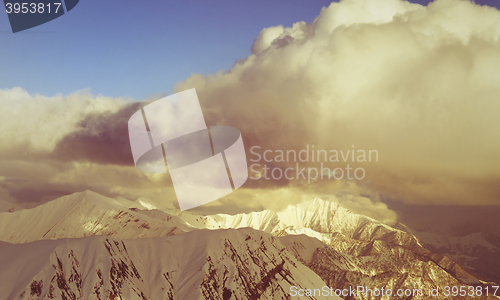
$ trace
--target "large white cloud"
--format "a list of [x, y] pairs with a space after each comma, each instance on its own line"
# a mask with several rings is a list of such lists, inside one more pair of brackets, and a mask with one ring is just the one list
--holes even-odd
[[[302, 149], [308, 144], [314, 144], [317, 149], [351, 149], [353, 144], [358, 149], [377, 149], [380, 157], [379, 162], [364, 165], [368, 177], [355, 188], [358, 192], [388, 195], [414, 203], [497, 204], [500, 198], [500, 129], [500, 100], [500, 12], [494, 8], [476, 5], [466, 0], [438, 0], [426, 7], [398, 0], [345, 0], [323, 9], [317, 19], [310, 24], [299, 22], [288, 28], [277, 26], [264, 29], [254, 41], [251, 54], [228, 71], [210, 76], [194, 75], [177, 85], [177, 90], [197, 88], [209, 124], [231, 125], [241, 129], [248, 146], [258, 145], [265, 149]], [[332, 184], [332, 192], [339, 190]]]

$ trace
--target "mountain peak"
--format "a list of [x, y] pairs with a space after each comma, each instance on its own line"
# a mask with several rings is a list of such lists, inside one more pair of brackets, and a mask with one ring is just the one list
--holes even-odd
[[[87, 190], [62, 197], [33, 208], [10, 213], [0, 213], [0, 240], [13, 243], [22, 243], [44, 239], [71, 238], [93, 235], [111, 235], [123, 238], [133, 238], [151, 234], [155, 236], [165, 236], [184, 232], [187, 227], [178, 220], [166, 214], [164, 221], [132, 210], [132, 208], [143, 209], [143, 207], [131, 201], [124, 199], [115, 199], [104, 196], [92, 191]], [[147, 229], [155, 229], [150, 231]]]
[[[4, 267], [0, 271], [0, 279], [4, 284], [0, 287], [1, 295], [6, 295], [10, 299], [24, 299], [23, 295], [38, 296], [35, 298], [66, 299], [221, 299], [288, 299], [291, 287], [322, 288], [325, 284], [319, 276], [299, 262], [277, 239], [268, 234], [246, 228], [213, 231], [199, 230], [176, 236], [153, 239], [140, 239], [122, 240], [115, 237], [88, 237], [80, 239], [43, 241], [22, 245], [6, 245], [0, 248], [0, 264]], [[334, 295], [321, 299], [340, 299]], [[318, 298], [304, 296], [304, 300]]]

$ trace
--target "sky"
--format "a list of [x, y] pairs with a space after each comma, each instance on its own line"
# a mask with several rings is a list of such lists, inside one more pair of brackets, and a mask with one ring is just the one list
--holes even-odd
[[[91, 93], [114, 97], [130, 97], [138, 100], [171, 93], [175, 84], [194, 73], [207, 75], [231, 68], [235, 61], [249, 55], [253, 40], [263, 28], [279, 25], [289, 26], [298, 21], [311, 22], [330, 1], [320, 0], [231, 1], [227, 0], [207, 1], [177, 1], [93, 0], [82, 0], [71, 12], [55, 20], [20, 33], [12, 34], [6, 13], [0, 13], [0, 88], [22, 87], [30, 93], [53, 96], [59, 93], [67, 94], [84, 89], [90, 89]], [[477, 0], [478, 4], [500, 5], [496, 0]], [[414, 3], [427, 4], [428, 0], [415, 0]]]
[[130, 97], [140, 100], [156, 94], [170, 94], [175, 83], [184, 79], [193, 73], [210, 74], [222, 69], [229, 69], [235, 61], [250, 54], [250, 47], [253, 40], [263, 28], [281, 24], [288, 26], [299, 20], [310, 22], [316, 17], [321, 7], [329, 5], [329, 1], [320, 0], [306, 1], [302, 0], [256, 1], [162, 1], [111, 0], [107, 1], [91, 0], [82, 0], [73, 10], [58, 19], [20, 33], [12, 34], [6, 13], [0, 14], [0, 37], [2, 46], [0, 50], [0, 88], [21, 86], [30, 93], [37, 93], [47, 96], [53, 96], [59, 93], [66, 94], [83, 89], [90, 89], [92, 93], [115, 97]]
[[[386, 221], [395, 219], [395, 213], [383, 202], [413, 205], [500, 205], [500, 122], [498, 118], [500, 85], [500, 10], [461, 0], [438, 0], [427, 7], [399, 0], [345, 0], [339, 3], [316, 1], [171, 1], [88, 1], [82, 2], [66, 15], [44, 25], [16, 34], [10, 32], [6, 16], [0, 14], [0, 106], [0, 199], [32, 206], [78, 191], [90, 189], [103, 194], [128, 198], [147, 197], [166, 207], [175, 205], [175, 193], [169, 175], [140, 173], [133, 165], [126, 122], [140, 107], [139, 100], [151, 101], [178, 91], [196, 88], [207, 125], [234, 126], [241, 131], [248, 156], [252, 147], [258, 146], [260, 150], [301, 150], [307, 147], [330, 150], [377, 150], [379, 157], [376, 162], [353, 163], [366, 171], [366, 178], [359, 180], [248, 180], [243, 187], [213, 204], [250, 210], [275, 209], [315, 197], [336, 201], [354, 211]], [[272, 161], [268, 166], [282, 170], [296, 166], [294, 162]], [[345, 162], [328, 162], [328, 167], [347, 167]], [[301, 167], [318, 167], [317, 162], [305, 162]]]

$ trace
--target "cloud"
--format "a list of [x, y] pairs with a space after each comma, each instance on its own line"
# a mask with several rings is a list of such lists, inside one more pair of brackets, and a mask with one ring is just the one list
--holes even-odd
[[21, 88], [0, 90], [0, 105], [5, 108], [0, 111], [0, 139], [2, 143], [0, 150], [1, 157], [24, 157], [52, 152], [62, 139], [79, 128], [84, 121], [90, 116], [99, 114], [112, 114], [118, 112], [127, 102], [120, 98], [114, 99], [107, 97], [91, 95], [88, 91], [80, 91], [67, 96], [59, 95], [48, 97], [40, 95], [31, 95]]
[[398, 217], [396, 212], [388, 208], [388, 206], [382, 202], [365, 197], [359, 196], [355, 196], [351, 194], [341, 194], [331, 200], [334, 202], [337, 202], [340, 206], [348, 209], [358, 214], [364, 215], [388, 224], [393, 224], [397, 221]]
[[282, 25], [278, 26], [275, 26], [263, 29], [255, 40], [251, 48], [252, 53], [257, 54], [261, 53], [261, 52], [270, 47], [273, 41], [278, 38], [284, 33], [284, 29]]
[[[311, 24], [299, 22], [288, 28], [277, 26], [264, 29], [254, 41], [251, 55], [235, 64], [230, 70], [207, 76], [195, 74], [178, 84], [176, 90], [197, 89], [208, 125], [225, 125], [237, 127], [242, 133], [247, 151], [257, 144], [261, 149], [302, 150], [309, 144], [321, 149], [376, 149], [379, 154], [379, 162], [358, 165], [366, 169], [366, 179], [348, 187], [333, 181], [306, 187], [295, 179], [285, 184], [289, 187], [301, 186], [305, 191], [316, 187], [333, 193], [351, 191], [355, 194], [387, 195], [411, 203], [467, 204], [499, 204], [500, 188], [500, 121], [498, 117], [500, 86], [500, 12], [494, 8], [476, 5], [466, 0], [437, 0], [426, 7], [397, 0], [345, 0], [325, 7]], [[280, 163], [277, 167], [286, 168], [290, 163]], [[252, 187], [259, 188], [258, 183], [252, 183]]]
[[116, 112], [90, 113], [75, 126], [75, 130], [69, 133], [59, 140], [51, 154], [54, 159], [69, 161], [76, 161], [80, 160], [101, 163], [128, 165], [133, 164], [132, 154], [130, 146], [128, 131], [128, 121], [131, 115], [140, 109], [141, 103], [137, 102], [126, 104]]
[[135, 199], [142, 196], [153, 199], [159, 208], [172, 207], [177, 202], [169, 174], [148, 174], [140, 172], [133, 166], [102, 164], [87, 162], [64, 162], [47, 159], [29, 161], [25, 160], [8, 160], [0, 159], [0, 171], [5, 179], [0, 182], [0, 196], [10, 201], [14, 201], [25, 207], [31, 207], [52, 200], [61, 196], [88, 189], [112, 197], [120, 195], [128, 199]]
[[0, 110], [0, 196], [4, 199], [17, 202], [28, 207], [48, 201], [64, 195], [88, 189], [110, 196], [122, 195], [132, 199], [142, 196], [155, 198], [159, 202], [158, 207], [170, 207], [175, 199], [169, 174], [145, 174], [135, 168], [132, 158], [127, 127], [128, 117], [138, 110], [141, 103], [126, 99], [95, 96], [87, 91], [80, 91], [66, 96], [60, 95], [49, 97], [38, 95], [31, 95], [21, 88], [0, 90], [0, 105], [6, 109]]
[[[433, 204], [500, 204], [500, 120], [497, 115], [500, 110], [500, 12], [493, 8], [475, 5], [466, 0], [438, 0], [426, 7], [398, 0], [344, 0], [323, 8], [313, 23], [297, 22], [292, 27], [274, 26], [262, 30], [252, 45], [252, 54], [236, 63], [230, 70], [207, 76], [195, 74], [177, 84], [176, 91], [196, 88], [207, 125], [233, 126], [241, 130], [248, 156], [252, 146], [260, 146], [262, 150], [301, 150], [313, 145], [318, 150], [378, 150], [379, 161], [354, 165], [365, 169], [367, 175], [362, 181], [326, 180], [267, 180], [249, 181], [240, 189], [210, 206], [217, 212], [217, 205], [248, 210], [276, 209], [314, 197], [326, 198], [330, 195], [352, 195], [347, 198], [339, 197], [340, 204], [354, 211], [383, 220], [394, 220], [394, 213], [377, 200], [380, 195], [408, 203]], [[144, 174], [134, 168], [126, 128], [127, 119], [140, 105], [128, 99], [95, 96], [86, 91], [51, 97], [29, 94], [20, 88], [0, 90], [0, 104], [8, 109], [0, 110], [0, 177], [0, 194], [24, 202], [45, 201], [58, 195], [90, 188], [107, 195], [121, 195], [127, 198], [147, 197], [160, 206], [173, 206], [175, 196], [169, 176]], [[269, 162], [268, 166], [285, 170], [295, 162]], [[326, 168], [345, 167], [346, 163], [327, 163]], [[320, 167], [313, 163], [303, 163], [300, 167]]]

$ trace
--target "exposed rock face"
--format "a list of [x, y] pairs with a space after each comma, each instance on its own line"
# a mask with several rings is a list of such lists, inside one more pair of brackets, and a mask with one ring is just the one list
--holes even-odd
[[434, 253], [422, 245], [419, 239], [408, 230], [394, 228], [362, 215], [355, 214], [348, 210], [341, 207], [337, 204], [319, 199], [315, 200], [297, 205], [292, 205], [280, 212], [265, 211], [254, 213], [229, 216], [230, 215], [217, 215], [198, 218], [194, 221], [182, 215], [178, 216], [190, 224], [200, 228], [204, 226], [210, 228], [230, 228], [250, 227], [268, 232], [276, 236], [287, 236], [301, 234], [316, 238], [325, 244], [330, 246], [340, 254], [356, 257], [377, 257], [376, 261], [382, 258], [392, 263], [397, 262], [408, 265], [408, 259], [416, 259], [414, 263], [430, 261], [438, 267], [440, 272], [443, 271], [467, 284], [475, 284], [480, 283], [476, 274], [463, 267], [454, 260], [440, 252]]
[[[289, 235], [280, 238], [281, 242], [305, 265], [319, 275], [328, 285], [341, 289], [360, 286], [371, 289], [390, 289], [395, 295], [399, 289], [400, 291], [412, 290], [412, 295], [423, 295], [422, 300], [428, 293], [428, 289], [436, 287], [478, 285], [479, 281], [467, 273], [468, 279], [461, 278], [460, 281], [427, 256], [415, 252], [402, 246], [377, 240], [370, 242], [355, 241], [347, 238], [333, 237], [329, 246], [314, 238], [303, 235]], [[383, 297], [371, 295], [367, 293], [360, 293], [354, 298], [347, 297], [344, 299], [395, 299], [388, 296]], [[477, 299], [477, 297], [443, 296], [438, 299]], [[483, 297], [480, 299], [497, 299], [493, 297]], [[455, 264], [456, 269], [460, 267]]]
[[[17, 245], [2, 244], [0, 248], [0, 263], [3, 267], [0, 273], [1, 286], [0, 299], [12, 300], [25, 299], [56, 299], [60, 300], [79, 299], [99, 300], [104, 299], [131, 299], [135, 300], [158, 299], [219, 299], [223, 300], [236, 299], [290, 299], [290, 287], [309, 288], [322, 288], [325, 284], [320, 277], [300, 263], [277, 239], [268, 234], [247, 228], [236, 230], [219, 230], [213, 231], [199, 230], [177, 236], [152, 239], [121, 240], [116, 238], [94, 236], [80, 239], [67, 239], [43, 241]], [[321, 299], [340, 299], [334, 296]], [[303, 297], [300, 299], [316, 299], [313, 297]]]
[[463, 236], [446, 236], [435, 234], [414, 232], [418, 238], [426, 248], [435, 253], [447, 254], [446, 255], [469, 269], [482, 279], [491, 282], [500, 283], [500, 236], [490, 233], [480, 232]]

